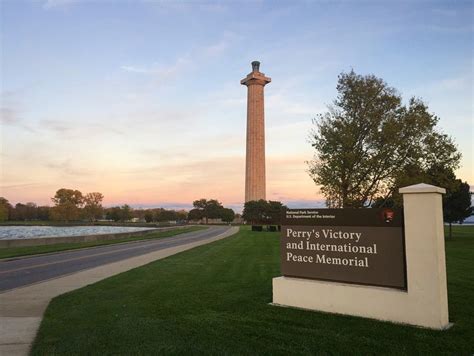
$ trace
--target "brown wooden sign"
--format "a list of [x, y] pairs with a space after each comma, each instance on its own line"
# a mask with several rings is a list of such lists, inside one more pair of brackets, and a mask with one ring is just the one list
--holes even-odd
[[405, 252], [403, 228], [403, 212], [399, 209], [287, 209], [282, 215], [281, 250], [281, 271], [284, 276], [305, 278], [406, 289], [406, 273]]

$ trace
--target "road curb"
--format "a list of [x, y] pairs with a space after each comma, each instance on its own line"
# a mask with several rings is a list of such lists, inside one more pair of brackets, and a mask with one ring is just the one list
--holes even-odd
[[[145, 241], [152, 241], [171, 237], [178, 236], [176, 235], [165, 237], [148, 238], [146, 237], [149, 233], [141, 235], [138, 235], [136, 240], [132, 240], [128, 241], [114, 243], [98, 245], [86, 247], [81, 247], [72, 249], [68, 249], [57, 251], [27, 255], [20, 256], [14, 257], [0, 258], [0, 263], [12, 261], [20, 259], [34, 258], [40, 256], [45, 256], [81, 250], [85, 250], [98, 248], [116, 245], [139, 243]], [[154, 230], [155, 233], [161, 232], [165, 232], [182, 229], [181, 227], [173, 229], [165, 230]], [[200, 225], [190, 225], [185, 227], [191, 227], [198, 226]], [[26, 247], [32, 247], [30, 246], [23, 246]], [[188, 232], [193, 232], [192, 230]], [[109, 241], [114, 241], [113, 239]]]
[[51, 299], [65, 293], [85, 286], [126, 271], [130, 270], [184, 251], [234, 235], [239, 231], [239, 227], [231, 227], [225, 232], [207, 239], [178, 246], [172, 247], [93, 268], [28, 286], [17, 288], [0, 294], [0, 355], [27, 355], [39, 328], [42, 317]]

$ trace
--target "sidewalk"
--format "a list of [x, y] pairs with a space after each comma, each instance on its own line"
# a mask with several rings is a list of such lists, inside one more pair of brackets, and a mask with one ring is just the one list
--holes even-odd
[[215, 237], [200, 241], [158, 251], [97, 267], [47, 281], [8, 291], [0, 294], [0, 356], [28, 355], [29, 351], [41, 322], [43, 314], [52, 298], [62, 294], [88, 285], [109, 277], [169, 256], [198, 246], [222, 239], [238, 232], [239, 227], [231, 227], [229, 230]]

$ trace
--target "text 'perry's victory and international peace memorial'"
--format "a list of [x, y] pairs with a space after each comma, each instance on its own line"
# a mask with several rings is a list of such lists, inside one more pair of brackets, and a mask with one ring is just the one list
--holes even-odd
[[283, 215], [281, 241], [281, 269], [284, 276], [316, 279], [406, 289], [406, 274], [403, 229], [403, 216], [401, 210], [383, 209], [287, 209]]

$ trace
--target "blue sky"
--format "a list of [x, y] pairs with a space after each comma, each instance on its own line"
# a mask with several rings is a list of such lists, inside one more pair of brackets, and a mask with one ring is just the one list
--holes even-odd
[[273, 80], [266, 88], [267, 198], [282, 200], [292, 205], [312, 206], [322, 198], [306, 172], [306, 161], [312, 158], [312, 150], [307, 140], [312, 119], [334, 100], [338, 73], [352, 69], [361, 74], [375, 74], [400, 91], [406, 100], [411, 96], [421, 97], [440, 118], [440, 128], [455, 139], [464, 157], [458, 176], [472, 184], [474, 176], [473, 133], [473, 3], [453, 1], [231, 1], [84, 1], [51, 0], [47, 1], [1, 1], [2, 183], [0, 193], [14, 203], [27, 200], [45, 204], [58, 188], [65, 186], [82, 190], [104, 192], [106, 205], [126, 202], [144, 206], [183, 206], [201, 197], [216, 198], [228, 205], [238, 207], [243, 201], [245, 138], [246, 88], [238, 83], [250, 70], [251, 60], [261, 60], [261, 70]]

